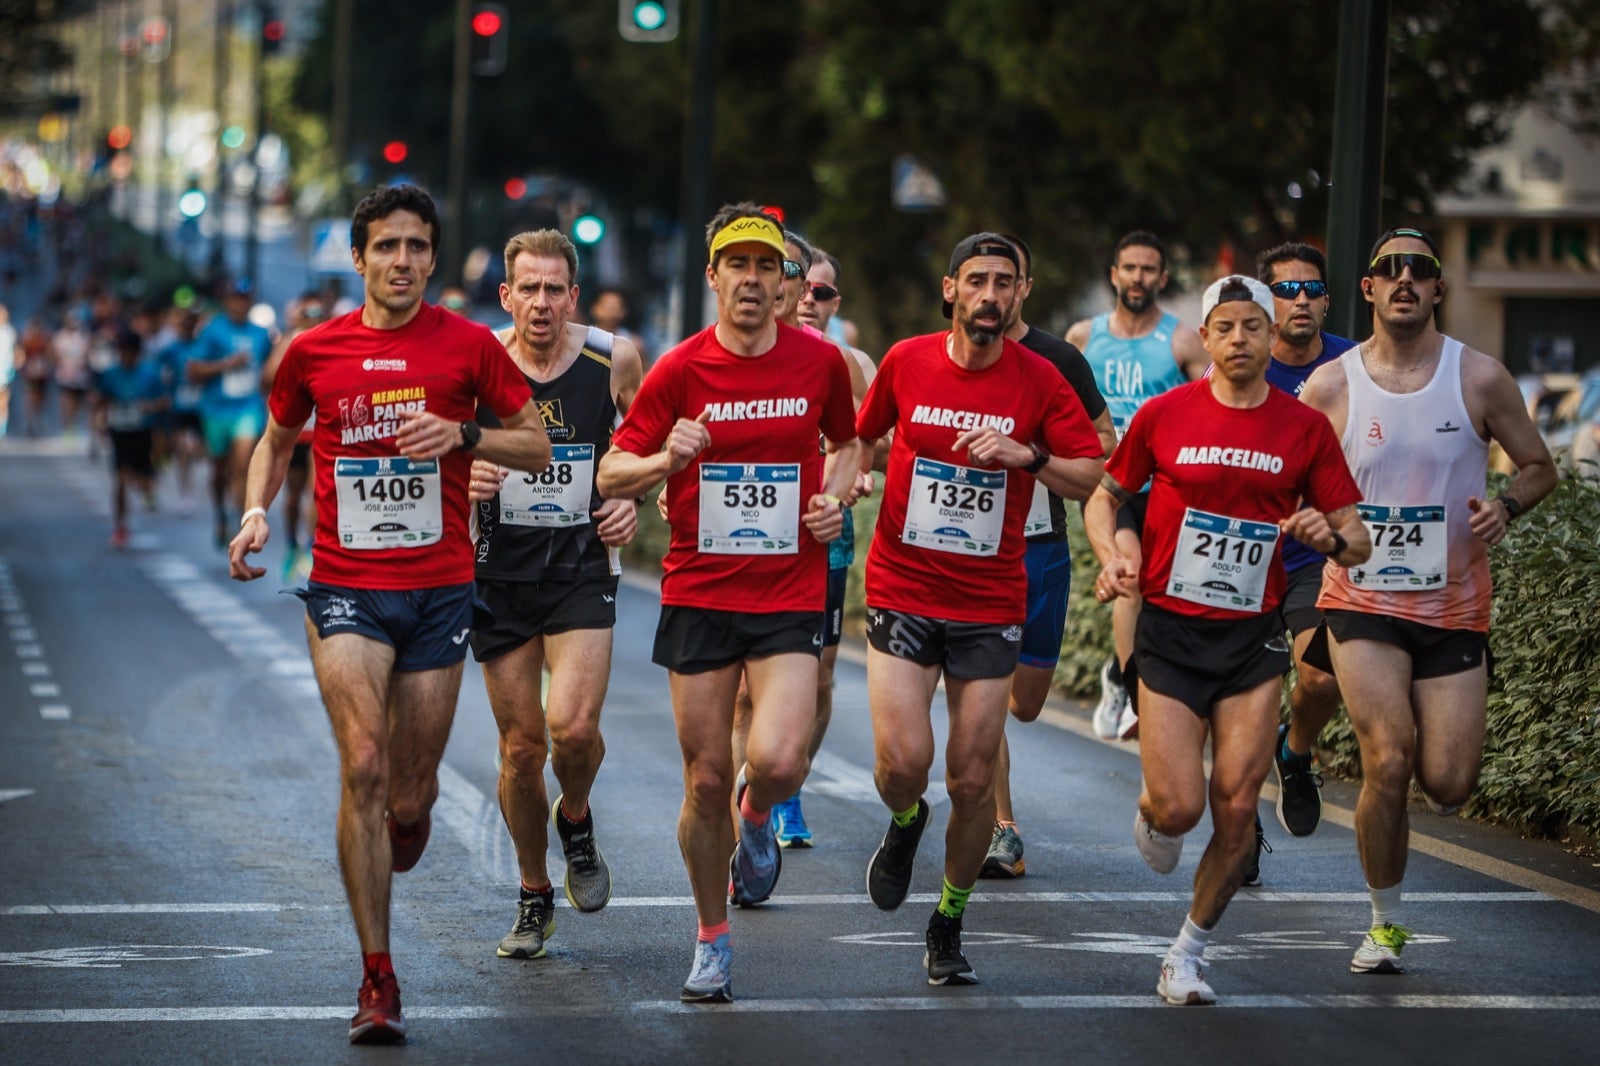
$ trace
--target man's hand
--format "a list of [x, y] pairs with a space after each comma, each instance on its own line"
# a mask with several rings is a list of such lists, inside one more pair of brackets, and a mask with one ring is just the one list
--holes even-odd
[[1509, 524], [1509, 515], [1504, 505], [1494, 501], [1486, 502], [1472, 496], [1467, 502], [1470, 512], [1469, 527], [1474, 535], [1491, 547], [1499, 543], [1505, 537]]
[[619, 547], [631, 542], [637, 530], [637, 505], [633, 500], [614, 499], [604, 501], [592, 514], [597, 521], [596, 532], [602, 542], [609, 547]]
[[430, 412], [404, 412], [400, 417], [401, 427], [395, 438], [396, 446], [401, 455], [409, 459], [423, 461], [442, 457], [459, 447], [462, 442], [459, 423], [448, 421]]
[[1103, 568], [1095, 583], [1095, 595], [1098, 602], [1104, 603], [1118, 597], [1132, 597], [1138, 593], [1138, 562], [1118, 553], [1112, 555]]
[[811, 496], [805, 513], [802, 517], [802, 521], [818, 542], [826, 544], [838, 539], [843, 530], [843, 512], [837, 499], [821, 494]]
[[983, 466], [994, 464], [1004, 467], [1022, 467], [1033, 461], [1035, 456], [1033, 449], [1010, 438], [991, 425], [963, 432], [955, 440], [952, 451], [966, 450], [971, 464]]
[[240, 581], [250, 581], [264, 576], [266, 568], [249, 566], [246, 559], [248, 555], [260, 552], [268, 542], [270, 531], [267, 521], [261, 514], [254, 514], [244, 521], [239, 532], [231, 540], [228, 547], [230, 578]]
[[510, 469], [482, 460], [474, 459], [471, 465], [469, 477], [469, 500], [475, 504], [495, 497], [499, 492], [507, 476], [511, 473]]
[[665, 446], [669, 456], [669, 473], [677, 473], [689, 465], [711, 442], [711, 436], [706, 426], [712, 412], [707, 408], [694, 420], [680, 418], [673, 426]]
[[1288, 518], [1279, 523], [1280, 531], [1325, 554], [1332, 550], [1336, 543], [1334, 531], [1327, 521], [1323, 513], [1313, 508], [1307, 507], [1296, 512]]

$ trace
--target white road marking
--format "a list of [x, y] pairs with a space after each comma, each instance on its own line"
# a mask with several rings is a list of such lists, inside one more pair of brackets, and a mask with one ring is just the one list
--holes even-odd
[[0, 789], [0, 803], [34, 794], [34, 790], [30, 789]]
[[[337, 1006], [251, 1006], [7, 1010], [0, 1011], [0, 1024], [56, 1024], [180, 1022], [291, 1021], [348, 1020], [351, 1014], [350, 1005]], [[504, 1018], [510, 1016], [501, 1008], [472, 1006], [420, 1007], [406, 1005], [405, 1013], [408, 1020], [472, 1020]]]
[[[635, 1003], [635, 1009], [678, 1014], [836, 1012], [1047, 1010], [1172, 1009], [1153, 993], [1135, 996], [1082, 995], [1032, 996], [971, 996], [956, 992], [940, 996], [795, 999], [736, 999], [733, 1004], [710, 1006], [687, 1004], [674, 1000]], [[1568, 1010], [1600, 1010], [1600, 996], [1392, 995], [1222, 995], [1217, 1006], [1229, 1009], [1281, 1009]]]
[[260, 902], [181, 902], [177, 903], [152, 903], [19, 905], [0, 907], [0, 916], [79, 915], [121, 915], [274, 913], [309, 910], [327, 910], [335, 908], [302, 905]]
[[55, 721], [68, 720], [72, 717], [70, 706], [62, 704], [47, 704], [39, 706], [39, 714], [42, 719]]
[[43, 657], [43, 650], [41, 646], [36, 644], [18, 644], [15, 648], [16, 655], [20, 658], [29, 659], [38, 659]]
[[32, 642], [37, 640], [37, 636], [36, 632], [33, 628], [25, 627], [13, 627], [10, 631], [10, 637], [13, 641], [20, 642]]
[[51, 672], [50, 666], [46, 663], [42, 662], [30, 662], [22, 664], [22, 673], [26, 676], [34, 677], [49, 676]]
[[59, 685], [55, 683], [40, 682], [29, 685], [30, 694], [37, 698], [59, 698], [61, 694]]

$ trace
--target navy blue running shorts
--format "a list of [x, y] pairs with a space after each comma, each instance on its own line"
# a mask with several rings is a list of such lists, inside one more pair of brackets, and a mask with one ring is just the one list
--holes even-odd
[[1053, 669], [1059, 659], [1067, 613], [1071, 579], [1070, 549], [1066, 541], [1029, 543], [1024, 554], [1028, 580], [1026, 620], [1024, 624], [1018, 664], [1041, 669]]
[[353, 633], [394, 647], [396, 655], [393, 669], [398, 672], [419, 672], [457, 665], [464, 662], [472, 629], [490, 622], [488, 610], [478, 601], [473, 583], [414, 590], [361, 590], [310, 582], [305, 589], [293, 591], [306, 602], [307, 615], [323, 640], [342, 633]]

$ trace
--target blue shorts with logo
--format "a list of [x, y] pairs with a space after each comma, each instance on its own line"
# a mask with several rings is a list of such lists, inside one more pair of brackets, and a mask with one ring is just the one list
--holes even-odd
[[293, 590], [306, 604], [307, 615], [323, 640], [342, 633], [353, 633], [395, 648], [394, 671], [417, 672], [455, 666], [466, 659], [471, 631], [489, 623], [490, 613], [477, 599], [474, 582], [416, 590], [365, 590], [309, 582], [306, 588]]
[[1071, 577], [1071, 562], [1069, 546], [1065, 541], [1029, 543], [1025, 551], [1025, 564], [1028, 578], [1027, 609], [1018, 664], [1043, 669], [1051, 669], [1058, 663], [1067, 614]]

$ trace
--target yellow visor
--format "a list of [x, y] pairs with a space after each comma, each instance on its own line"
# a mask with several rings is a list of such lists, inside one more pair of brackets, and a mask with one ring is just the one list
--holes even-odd
[[774, 250], [781, 260], [787, 255], [781, 229], [770, 220], [762, 217], [742, 217], [733, 220], [715, 234], [710, 245], [710, 258], [714, 260], [718, 253], [732, 244], [751, 242], [762, 244]]

